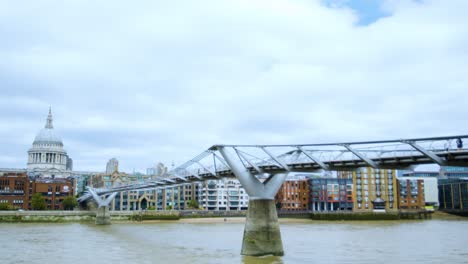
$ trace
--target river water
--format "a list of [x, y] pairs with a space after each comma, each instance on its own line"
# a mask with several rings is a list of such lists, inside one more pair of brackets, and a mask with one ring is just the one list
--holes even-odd
[[96, 226], [92, 224], [0, 224], [0, 264], [25, 263], [82, 263], [86, 264], [149, 263], [289, 263], [459, 263], [468, 263], [468, 220], [434, 220], [351, 222], [293, 221], [280, 223], [285, 253], [284, 257], [266, 257], [260, 258], [239, 256], [244, 224], [230, 219], [226, 222], [200, 223], [168, 222], [150, 223], [125, 223], [108, 226]]

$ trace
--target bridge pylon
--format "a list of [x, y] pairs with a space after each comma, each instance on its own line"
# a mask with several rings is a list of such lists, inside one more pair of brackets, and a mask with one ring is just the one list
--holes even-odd
[[[256, 256], [272, 255], [279, 256], [284, 255], [280, 229], [278, 219], [274, 198], [279, 189], [289, 173], [280, 173], [270, 175], [266, 180], [262, 182], [253, 175], [241, 162], [236, 156], [237, 149], [232, 150], [220, 145], [218, 149], [225, 160], [248, 194], [249, 196], [249, 204], [244, 231], [241, 255]], [[258, 171], [259, 174], [263, 172]]]
[[101, 198], [96, 192], [93, 188], [88, 188], [89, 193], [90, 193], [97, 204], [96, 215], [96, 219], [95, 221], [96, 225], [110, 225], [111, 223], [109, 210], [109, 206], [111, 202], [115, 197], [117, 193], [117, 192], [112, 193], [105, 198]]

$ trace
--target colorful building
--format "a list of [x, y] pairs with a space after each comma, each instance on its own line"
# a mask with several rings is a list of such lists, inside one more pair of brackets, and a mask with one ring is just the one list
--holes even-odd
[[328, 211], [349, 210], [353, 210], [353, 188], [352, 179], [325, 177], [327, 178], [315, 178], [309, 179], [310, 196], [309, 197], [309, 204], [308, 209], [314, 211]]

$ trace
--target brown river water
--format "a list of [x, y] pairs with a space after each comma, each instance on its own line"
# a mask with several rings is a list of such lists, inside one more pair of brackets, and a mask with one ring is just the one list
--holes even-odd
[[281, 221], [281, 229], [285, 253], [284, 257], [245, 257], [240, 255], [244, 224], [238, 220], [224, 222], [218, 221], [184, 222], [130, 223], [115, 223], [110, 226], [96, 226], [92, 224], [71, 223], [67, 224], [0, 224], [0, 264], [27, 263], [49, 264], [62, 263], [98, 264], [114, 263], [169, 263], [173, 264], [186, 263], [365, 263], [468, 263], [468, 218], [456, 220], [426, 220], [358, 222], [294, 221]]

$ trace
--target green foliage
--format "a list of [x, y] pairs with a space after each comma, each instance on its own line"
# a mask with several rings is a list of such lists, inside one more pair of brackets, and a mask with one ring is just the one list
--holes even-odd
[[179, 220], [181, 216], [177, 215], [146, 215], [142, 214], [144, 215], [135, 215], [131, 216], [131, 220], [136, 221], [155, 220]]
[[0, 210], [13, 210], [14, 208], [8, 203], [0, 203]]
[[40, 193], [35, 193], [32, 197], [31, 203], [33, 211], [34, 210], [46, 210], [47, 206], [45, 199]]
[[168, 205], [167, 207], [166, 205], [166, 210], [172, 210], [173, 209], [172, 205]]
[[78, 204], [76, 197], [72, 196], [68, 196], [64, 198], [62, 202], [63, 208], [65, 210], [73, 210]]
[[197, 201], [195, 200], [190, 200], [187, 204], [188, 208], [194, 209], [198, 209], [199, 207], [199, 205]]
[[156, 210], [155, 206], [150, 206], [146, 209], [149, 210]]

